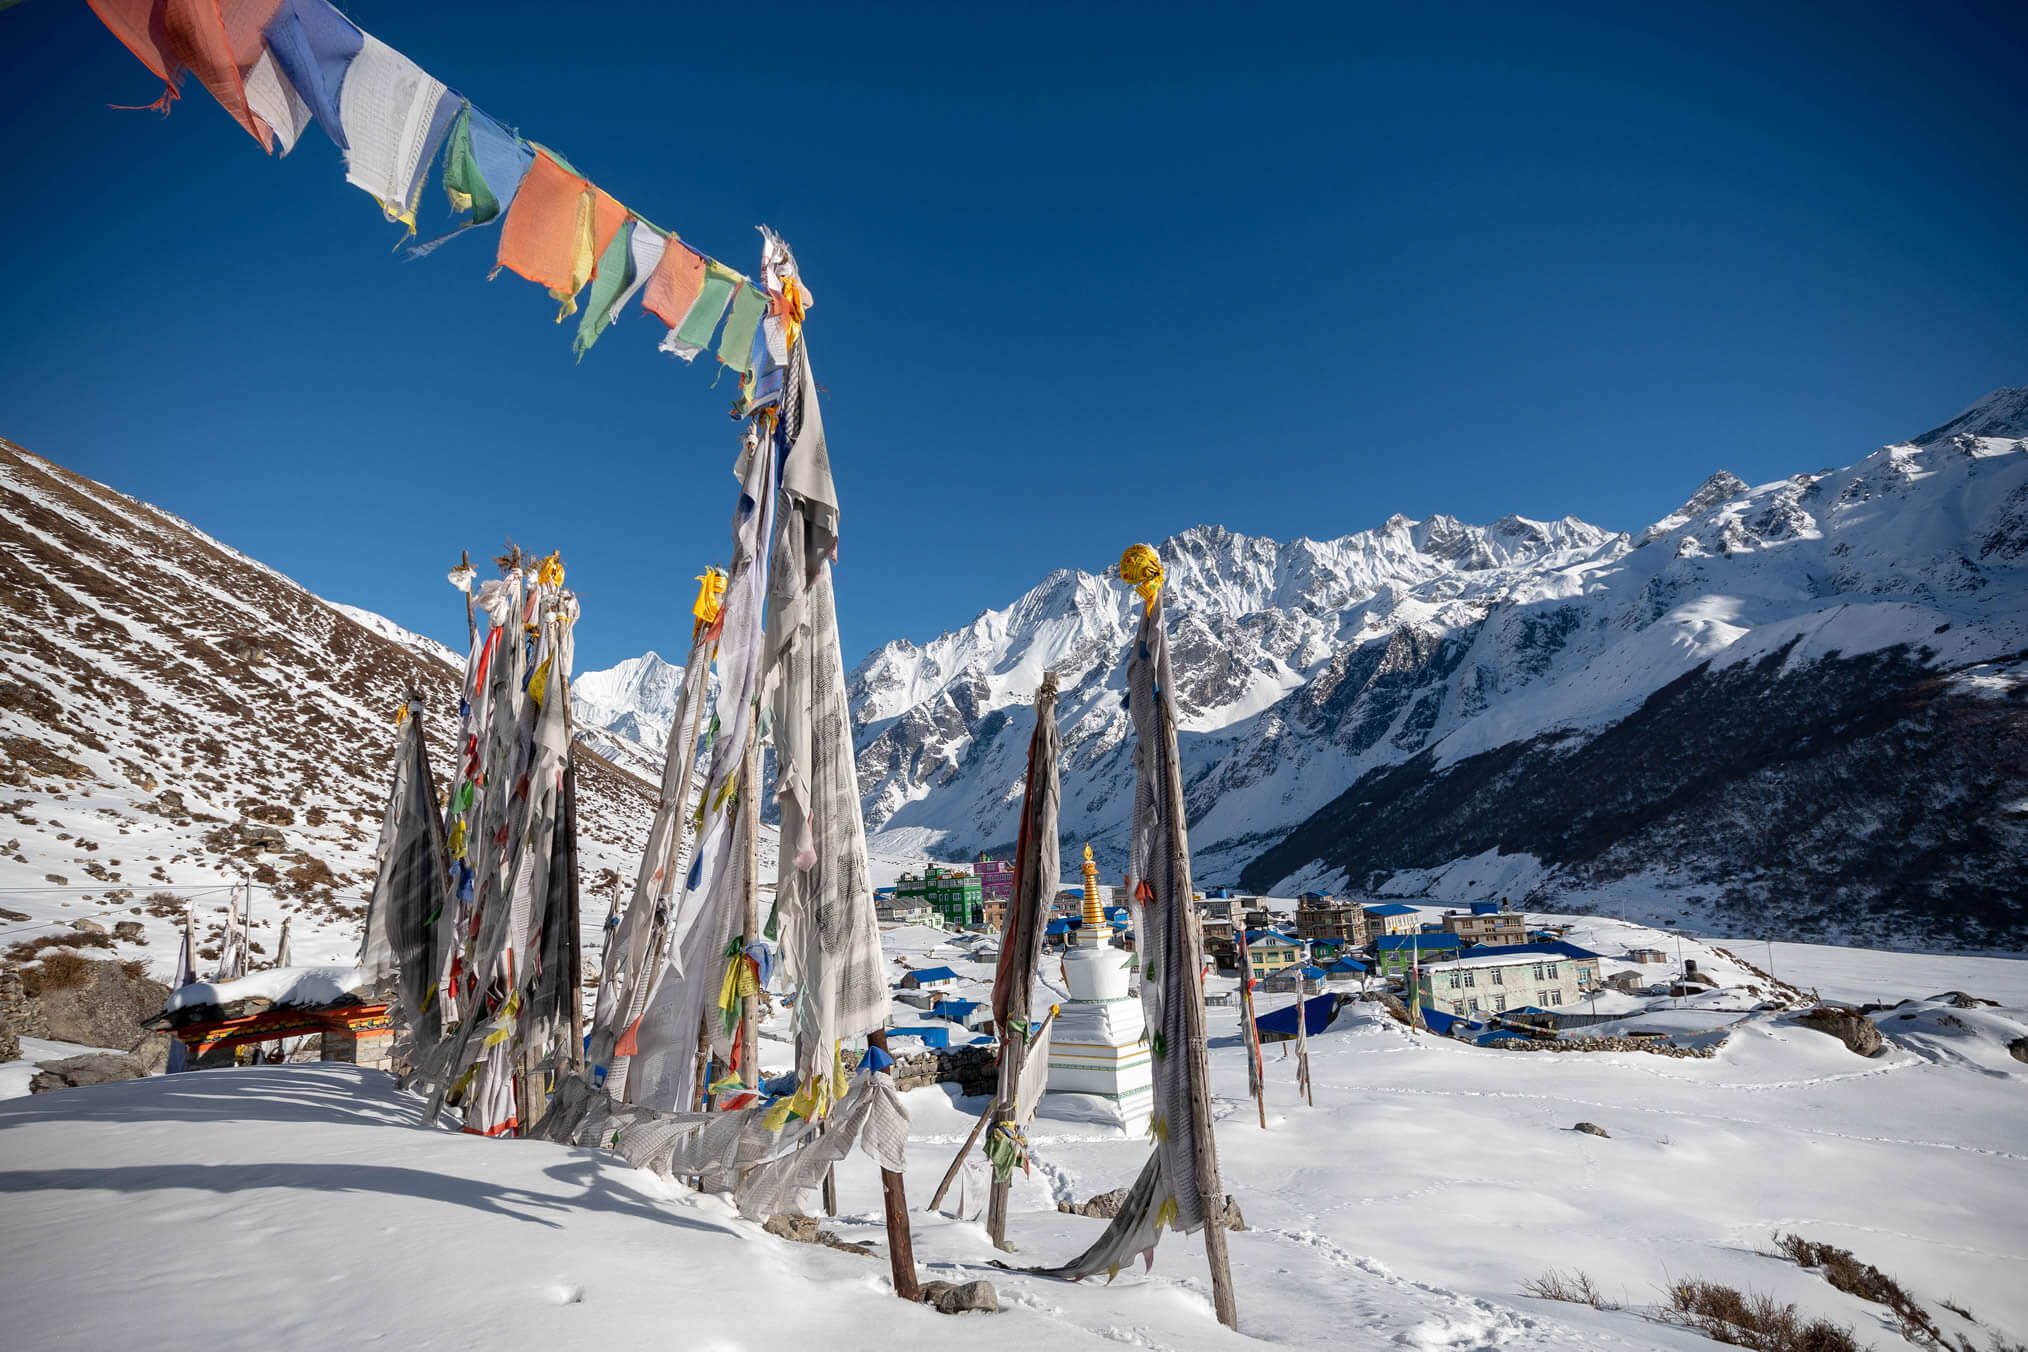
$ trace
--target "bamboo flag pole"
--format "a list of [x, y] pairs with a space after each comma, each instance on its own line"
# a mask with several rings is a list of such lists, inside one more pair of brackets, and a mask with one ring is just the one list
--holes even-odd
[[1182, 995], [1188, 1054], [1191, 1060], [1192, 1118], [1198, 1188], [1204, 1217], [1204, 1233], [1217, 1319], [1227, 1327], [1237, 1329], [1237, 1316], [1227, 1249], [1224, 1197], [1218, 1171], [1208, 1080], [1207, 1032], [1202, 983], [1202, 941], [1190, 900], [1193, 896], [1177, 736], [1172, 711], [1172, 692], [1166, 688], [1158, 692], [1155, 707], [1166, 774], [1164, 787], [1170, 847], [1173, 853], [1177, 892], [1166, 903], [1183, 906], [1190, 922], [1178, 927], [1185, 936], [1185, 970], [1193, 976]]

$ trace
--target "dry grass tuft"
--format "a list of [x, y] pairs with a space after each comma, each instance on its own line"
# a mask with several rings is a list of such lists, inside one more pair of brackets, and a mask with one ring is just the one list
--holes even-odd
[[17, 942], [9, 946], [5, 954], [7, 960], [18, 964], [33, 963], [50, 950], [63, 949], [112, 948], [114, 943], [110, 936], [102, 932], [80, 931], [68, 931], [61, 933], [41, 936], [35, 939]]
[[1600, 1310], [1618, 1310], [1621, 1306], [1606, 1299], [1586, 1272], [1574, 1270], [1567, 1276], [1555, 1269], [1549, 1269], [1541, 1276], [1523, 1284], [1523, 1293], [1542, 1299], [1584, 1304]]
[[55, 991], [73, 988], [84, 984], [89, 977], [93, 966], [93, 961], [76, 952], [61, 950], [43, 952], [36, 963], [19, 968], [25, 994], [33, 998]]
[[1792, 1305], [1783, 1304], [1763, 1293], [1745, 1292], [1713, 1282], [1686, 1279], [1668, 1287], [1668, 1301], [1657, 1316], [1664, 1322], [1694, 1330], [1718, 1342], [1752, 1349], [1756, 1352], [1864, 1352], [1849, 1330], [1826, 1320], [1808, 1320]]

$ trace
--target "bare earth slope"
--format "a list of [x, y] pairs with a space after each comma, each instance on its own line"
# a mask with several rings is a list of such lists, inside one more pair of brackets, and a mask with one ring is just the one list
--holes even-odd
[[[15, 942], [53, 933], [58, 922], [142, 920], [147, 957], [166, 967], [179, 906], [147, 900], [158, 887], [220, 886], [243, 874], [258, 882], [256, 944], [271, 947], [282, 915], [295, 915], [291, 939], [297, 961], [335, 960], [353, 952], [387, 780], [395, 713], [407, 688], [418, 690], [440, 777], [448, 773], [460, 673], [438, 647], [371, 615], [372, 628], [177, 518], [0, 440], [0, 830], [0, 904], [28, 921], [0, 920], [0, 939]], [[649, 789], [588, 757], [580, 773], [586, 866], [616, 865], [635, 853], [653, 806]], [[197, 895], [201, 939], [217, 931], [223, 890]]]

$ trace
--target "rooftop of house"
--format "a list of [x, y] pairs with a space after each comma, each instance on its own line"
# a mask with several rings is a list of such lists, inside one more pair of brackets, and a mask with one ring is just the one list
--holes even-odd
[[1549, 940], [1515, 945], [1491, 946], [1480, 946], [1470, 951], [1475, 956], [1510, 955], [1518, 956], [1537, 955], [1597, 960], [1603, 955], [1563, 940]]
[[[1423, 964], [1424, 973], [1470, 968], [1523, 966], [1549, 959], [1573, 959], [1594, 956], [1570, 945], [1515, 945], [1490, 949], [1482, 948], [1466, 950], [1462, 956]], [[1566, 947], [1569, 952], [1547, 951]]]
[[919, 985], [933, 981], [950, 980], [958, 980], [958, 974], [946, 965], [927, 968], [917, 969], [903, 975], [915, 977]]
[[1419, 908], [1400, 904], [1385, 904], [1377, 906], [1371, 906], [1363, 908], [1370, 914], [1383, 917], [1413, 915], [1419, 913]]
[[1400, 950], [1431, 952], [1459, 948], [1462, 942], [1457, 935], [1443, 933], [1411, 934], [1380, 936], [1375, 942], [1378, 950], [1382, 952]]

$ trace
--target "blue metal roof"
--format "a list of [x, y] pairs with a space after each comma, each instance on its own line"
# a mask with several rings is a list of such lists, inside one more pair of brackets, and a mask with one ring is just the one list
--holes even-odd
[[1342, 958], [1331, 965], [1326, 971], [1333, 972], [1366, 972], [1368, 969], [1366, 965], [1354, 959], [1348, 958]]
[[961, 1022], [973, 1011], [981, 1007], [981, 1002], [962, 999], [934, 1003], [930, 1011], [933, 1016]]
[[1387, 904], [1383, 905], [1363, 908], [1370, 914], [1378, 916], [1393, 916], [1418, 914], [1419, 908], [1398, 904]]
[[1263, 942], [1278, 943], [1282, 945], [1294, 946], [1296, 942], [1292, 937], [1279, 930], [1268, 928], [1245, 931], [1249, 947]]
[[[1336, 995], [1327, 994], [1304, 999], [1299, 1003], [1304, 1012], [1304, 1030], [1307, 1035], [1314, 1036], [1326, 1030], [1335, 1017], [1338, 999]], [[1255, 1018], [1256, 1031], [1265, 1034], [1270, 1033], [1293, 1037], [1296, 1032], [1296, 1011], [1299, 1005], [1293, 1004]]]
[[1459, 936], [1452, 934], [1381, 935], [1376, 941], [1376, 946], [1381, 951], [1407, 950], [1429, 952], [1458, 948], [1462, 945]]
[[941, 1048], [948, 1048], [949, 1044], [950, 1031], [949, 1027], [908, 1026], [889, 1028], [888, 1033], [889, 1038], [902, 1037], [916, 1037], [926, 1045]]
[[1433, 1032], [1443, 1035], [1448, 1035], [1455, 1024], [1462, 1021], [1460, 1016], [1452, 1015], [1426, 1005], [1421, 1007], [1421, 1016], [1424, 1026]]
[[1057, 936], [1070, 932], [1071, 927], [1068, 921], [1061, 919], [1049, 921], [1045, 927], [1044, 936]]
[[1474, 915], [1496, 914], [1502, 910], [1500, 903], [1496, 902], [1475, 902], [1470, 904], [1470, 912]]
[[1559, 940], [1515, 945], [1493, 946], [1479, 946], [1470, 950], [1470, 955], [1475, 958], [1491, 956], [1558, 956], [1576, 959], [1598, 959], [1601, 955], [1565, 941]]
[[958, 974], [946, 965], [923, 969], [918, 969], [906, 974], [915, 976], [919, 984], [929, 981], [940, 980], [957, 980]]

